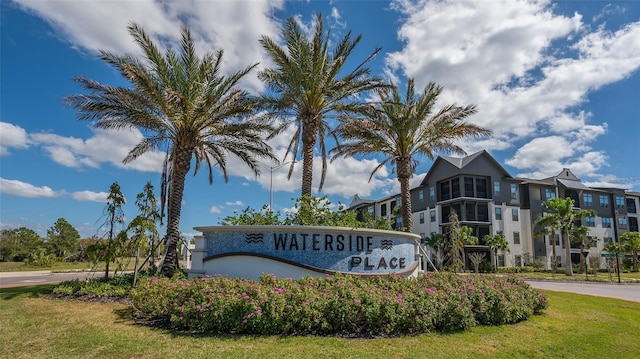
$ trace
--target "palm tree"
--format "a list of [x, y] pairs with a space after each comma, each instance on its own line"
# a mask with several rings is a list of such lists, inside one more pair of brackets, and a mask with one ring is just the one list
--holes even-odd
[[572, 198], [568, 197], [563, 199], [559, 198], [551, 198], [542, 204], [546, 210], [557, 215], [558, 224], [565, 249], [565, 257], [566, 259], [565, 272], [568, 277], [573, 275], [571, 260], [571, 253], [570, 234], [575, 226], [575, 223], [581, 221], [584, 217], [595, 216], [595, 211], [592, 210], [574, 209], [574, 205], [575, 201]]
[[351, 71], [342, 76], [343, 68], [353, 50], [361, 38], [360, 34], [352, 40], [350, 31], [337, 43], [333, 51], [329, 51], [330, 39], [330, 31], [324, 28], [322, 15], [318, 14], [315, 20], [313, 38], [308, 38], [301, 29], [294, 17], [287, 19], [282, 35], [286, 43], [284, 48], [267, 36], [260, 37], [260, 42], [275, 66], [260, 72], [258, 76], [267, 85], [267, 92], [262, 98], [261, 104], [268, 116], [282, 119], [282, 124], [275, 133], [280, 133], [291, 125], [295, 125], [296, 129], [287, 150], [293, 157], [287, 178], [291, 177], [298, 153], [300, 142], [303, 162], [301, 196], [311, 195], [314, 151], [317, 142], [320, 148], [322, 159], [322, 168], [319, 190], [322, 190], [327, 168], [325, 140], [326, 136], [331, 136], [337, 143], [337, 137], [331, 133], [332, 125], [326, 120], [355, 111], [364, 105], [355, 98], [367, 91], [383, 86], [383, 82], [376, 78], [369, 77], [370, 70], [365, 66], [381, 49], [376, 49], [362, 62]]
[[453, 211], [449, 217], [449, 243], [451, 250], [452, 264], [455, 270], [461, 265], [463, 272], [465, 271], [466, 267], [465, 247], [468, 245], [476, 245], [479, 239], [473, 235], [473, 229], [467, 226], [460, 226], [458, 214]]
[[589, 236], [589, 227], [582, 225], [578, 226], [574, 226], [570, 234], [571, 242], [572, 244], [576, 243], [580, 243], [580, 253], [582, 254], [580, 257], [580, 264], [581, 270], [587, 271], [587, 267], [585, 254], [587, 249], [591, 248], [592, 241], [593, 239], [597, 240], [596, 237]]
[[637, 272], [638, 270], [638, 250], [640, 250], [640, 232], [626, 232], [619, 237], [620, 242], [624, 245], [624, 249], [632, 252], [634, 265], [634, 271]]
[[79, 119], [93, 121], [94, 128], [109, 129], [139, 129], [145, 137], [128, 154], [122, 162], [129, 163], [148, 151], [157, 150], [167, 151], [163, 175], [163, 192], [166, 196], [168, 218], [162, 269], [165, 275], [172, 276], [177, 266], [177, 244], [180, 239], [180, 214], [186, 175], [189, 171], [194, 160], [194, 176], [198, 171], [202, 162], [208, 167], [209, 183], [213, 181], [212, 166], [218, 166], [227, 182], [228, 178], [226, 167], [229, 154], [233, 155], [248, 166], [255, 174], [259, 175], [257, 158], [274, 158], [270, 147], [263, 140], [264, 133], [271, 130], [270, 126], [257, 120], [241, 120], [254, 112], [253, 102], [247, 93], [237, 87], [240, 80], [256, 66], [251, 66], [227, 76], [220, 74], [223, 52], [207, 53], [201, 59], [197, 56], [189, 28], [183, 27], [180, 54], [170, 49], [163, 54], [144, 31], [138, 25], [130, 24], [128, 30], [142, 50], [145, 57], [139, 59], [130, 55], [121, 56], [105, 51], [100, 51], [100, 58], [120, 72], [131, 86], [110, 86], [82, 77], [74, 79], [90, 93], [73, 95], [64, 99], [67, 105], [79, 110]]
[[442, 263], [440, 256], [440, 251], [446, 247], [446, 243], [445, 239], [443, 235], [439, 233], [432, 233], [431, 235], [425, 238], [425, 244], [431, 247], [435, 251], [435, 255], [438, 262], [439, 267], [441, 267]]
[[505, 237], [502, 233], [498, 233], [494, 235], [486, 235], [482, 238], [484, 242], [494, 254], [494, 268], [497, 273], [498, 267], [498, 251], [505, 251], [509, 252], [509, 245]]
[[547, 213], [536, 221], [535, 225], [543, 228], [535, 234], [549, 235], [552, 246], [552, 260], [551, 258], [552, 275], [554, 278], [557, 271], [556, 239], [556, 231], [559, 227], [559, 221], [558, 217], [556, 213]]
[[463, 121], [468, 117], [476, 113], [476, 105], [459, 106], [455, 105], [446, 105], [436, 112], [434, 106], [443, 88], [433, 83], [429, 83], [420, 95], [416, 95], [414, 87], [414, 80], [409, 78], [405, 95], [401, 96], [396, 87], [376, 89], [381, 102], [368, 107], [363, 114], [365, 118], [356, 118], [344, 119], [335, 131], [346, 142], [331, 151], [335, 154], [333, 158], [361, 155], [382, 154], [385, 158], [371, 173], [370, 180], [376, 172], [390, 162], [394, 167], [400, 186], [402, 202], [402, 218], [405, 231], [411, 231], [412, 225], [409, 181], [418, 163], [416, 157], [421, 154], [432, 160], [437, 152], [462, 154], [467, 153], [454, 142], [470, 137], [490, 136], [492, 131]]

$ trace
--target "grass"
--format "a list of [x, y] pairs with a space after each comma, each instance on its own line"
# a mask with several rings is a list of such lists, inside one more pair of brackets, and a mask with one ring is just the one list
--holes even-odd
[[447, 334], [431, 334], [393, 338], [369, 339], [347, 339], [334, 337], [222, 336], [203, 336], [150, 328], [135, 324], [130, 317], [130, 309], [125, 305], [114, 303], [89, 303], [44, 299], [39, 294], [52, 289], [52, 285], [1, 289], [0, 294], [0, 336], [3, 346], [0, 356], [10, 358], [146, 358], [169, 357], [276, 358], [347, 358], [355, 357], [394, 358], [434, 357], [439, 358], [517, 358], [586, 357], [629, 358], [640, 357], [640, 319], [640, 303], [612, 299], [548, 291], [550, 305], [545, 314], [514, 325], [494, 327], [476, 327], [466, 332]]
[[[558, 271], [555, 276], [555, 280], [564, 281], [582, 281], [605, 282], [617, 282], [618, 279], [617, 274], [613, 273], [609, 277], [609, 273], [598, 273], [597, 275], [589, 274], [587, 280], [584, 273], [576, 273], [572, 276], [566, 276], [563, 271]], [[554, 279], [552, 273], [546, 272], [523, 272], [515, 274], [519, 277], [530, 279], [547, 279], [549, 280]], [[621, 272], [620, 277], [622, 283], [640, 283], [640, 272]]]

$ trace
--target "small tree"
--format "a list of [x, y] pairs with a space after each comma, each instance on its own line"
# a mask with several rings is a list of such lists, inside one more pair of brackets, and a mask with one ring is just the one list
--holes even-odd
[[474, 267], [475, 273], [479, 273], [479, 265], [485, 257], [487, 253], [481, 252], [474, 252], [469, 254], [469, 258], [472, 263], [473, 263]]
[[116, 235], [116, 226], [124, 223], [124, 214], [122, 208], [126, 201], [121, 191], [118, 183], [114, 182], [110, 187], [110, 191], [107, 200], [107, 204], [105, 208], [105, 213], [106, 221], [104, 225], [108, 226], [108, 233], [105, 256], [106, 267], [105, 272], [105, 279], [108, 279], [109, 271], [109, 263], [114, 260], [114, 255], [113, 241]]
[[502, 233], [498, 233], [492, 236], [490, 235], [484, 235], [483, 239], [485, 243], [494, 254], [493, 259], [494, 269], [497, 273], [498, 267], [498, 251], [505, 251], [510, 252], [509, 245], [505, 237]]
[[25, 227], [21, 227], [16, 229], [7, 229], [0, 231], [0, 261], [15, 261], [20, 262], [29, 259], [32, 253], [35, 253], [44, 248], [44, 240], [34, 231]]
[[136, 253], [135, 274], [137, 278], [139, 252], [142, 250], [147, 252], [147, 260], [149, 264], [149, 272], [154, 273], [156, 269], [154, 261], [157, 254], [157, 248], [160, 242], [157, 224], [161, 219], [161, 215], [158, 209], [157, 201], [153, 193], [153, 186], [151, 182], [147, 182], [142, 192], [137, 195], [135, 204], [138, 207], [139, 213], [128, 225], [127, 231], [131, 233], [130, 239], [133, 241], [133, 245]]
[[459, 267], [464, 271], [466, 267], [465, 247], [468, 245], [476, 244], [478, 241], [477, 237], [473, 236], [473, 229], [466, 226], [460, 226], [458, 216], [455, 212], [452, 212], [449, 218], [450, 222], [449, 231], [449, 240], [451, 248], [451, 253], [453, 256], [452, 260], [455, 272]]
[[63, 258], [77, 251], [79, 247], [80, 236], [76, 228], [75, 228], [63, 218], [59, 218], [51, 228], [47, 232], [47, 245], [49, 248], [49, 252], [59, 258]]
[[638, 252], [640, 249], [640, 232], [627, 232], [618, 237], [622, 245], [624, 250], [632, 252], [633, 260], [633, 267], [635, 272], [639, 271], [638, 270]]
[[440, 256], [441, 252], [445, 249], [446, 245], [445, 239], [443, 235], [439, 233], [432, 233], [431, 235], [425, 238], [425, 244], [432, 248], [435, 252], [436, 260], [440, 268], [442, 265], [442, 260]]

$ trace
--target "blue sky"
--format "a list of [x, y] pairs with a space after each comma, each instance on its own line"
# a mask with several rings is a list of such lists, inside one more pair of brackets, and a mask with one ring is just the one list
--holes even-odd
[[[347, 30], [364, 35], [353, 56], [358, 62], [379, 45], [383, 51], [371, 64], [372, 72], [402, 85], [412, 76], [420, 89], [432, 80], [445, 87], [441, 103], [477, 104], [479, 112], [468, 121], [493, 129], [495, 137], [461, 144], [470, 153], [486, 148], [512, 176], [542, 178], [555, 175], [567, 166], [588, 185], [620, 187], [640, 192], [640, 2], [634, 1], [340, 1], [89, 1], [65, 1], [2, 1], [0, 15], [1, 55], [0, 118], [0, 228], [30, 227], [43, 235], [61, 216], [77, 228], [82, 236], [101, 235], [100, 225], [110, 184], [117, 181], [128, 201], [124, 214], [131, 219], [137, 214], [133, 202], [148, 180], [158, 187], [163, 154], [151, 153], [125, 166], [120, 162], [140, 138], [140, 132], [100, 132], [77, 120], [75, 111], [62, 105], [63, 97], [83, 91], [71, 81], [74, 76], [83, 76], [113, 85], [126, 85], [115, 71], [95, 57], [98, 49], [137, 54], [137, 49], [126, 30], [127, 23], [136, 22], [170, 47], [178, 40], [181, 21], [186, 20], [196, 38], [200, 53], [223, 48], [228, 72], [256, 62], [269, 67], [257, 39], [262, 35], [279, 38], [279, 28], [287, 17], [295, 16], [303, 27], [309, 27], [314, 13], [323, 12], [334, 36], [342, 36]], [[246, 207], [258, 208], [269, 203], [270, 163], [265, 163], [262, 177], [256, 178], [238, 163], [229, 163], [230, 181], [225, 184], [218, 171], [211, 187], [205, 172], [187, 178], [183, 207], [181, 229], [188, 237], [194, 233], [193, 226], [217, 225], [220, 219]], [[322, 193], [335, 203], [349, 203], [355, 193], [368, 199], [397, 194], [399, 187], [391, 168], [379, 172], [369, 183], [367, 179], [379, 160], [372, 157], [334, 161], [330, 166]], [[300, 167], [296, 167], [293, 178], [287, 182], [285, 168], [273, 171], [274, 210], [287, 211], [300, 189]], [[264, 89], [253, 72], [242, 85], [256, 94]], [[433, 161], [423, 158], [412, 183], [418, 184]], [[285, 135], [270, 142], [281, 159], [288, 140]]]

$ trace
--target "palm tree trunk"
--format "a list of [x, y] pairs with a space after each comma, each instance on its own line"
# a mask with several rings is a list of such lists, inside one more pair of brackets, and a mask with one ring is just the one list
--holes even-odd
[[552, 251], [552, 259], [551, 263], [552, 267], [552, 273], [554, 278], [557, 270], [557, 263], [556, 248], [555, 231], [553, 230], [551, 231]]
[[411, 174], [410, 159], [403, 159], [398, 162], [397, 166], [398, 180], [400, 183], [400, 187], [402, 202], [402, 214], [403, 226], [402, 230], [406, 232], [411, 232], [412, 228], [411, 205], [410, 187], [409, 181]]
[[303, 162], [302, 181], [301, 196], [310, 196], [312, 189], [313, 168], [314, 150], [316, 139], [316, 132], [312, 125], [312, 121], [304, 121], [303, 129], [302, 142]]
[[571, 249], [570, 244], [569, 233], [562, 233], [563, 241], [565, 245], [565, 258], [566, 256], [565, 274], [568, 276], [573, 276], [572, 264], [571, 259]]
[[168, 277], [172, 277], [178, 267], [177, 248], [177, 244], [181, 237], [179, 226], [180, 226], [181, 205], [183, 196], [185, 179], [190, 167], [192, 150], [187, 148], [176, 148], [172, 169], [168, 208], [167, 231], [163, 261], [161, 265], [162, 274]]

